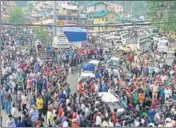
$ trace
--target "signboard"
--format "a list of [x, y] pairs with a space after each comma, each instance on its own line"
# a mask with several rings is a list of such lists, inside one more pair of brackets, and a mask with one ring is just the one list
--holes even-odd
[[144, 16], [139, 16], [138, 22], [139, 21], [144, 21], [145, 17], [144, 19]]
[[62, 21], [57, 21], [58, 28], [59, 27], [60, 27], [64, 26], [64, 22]]

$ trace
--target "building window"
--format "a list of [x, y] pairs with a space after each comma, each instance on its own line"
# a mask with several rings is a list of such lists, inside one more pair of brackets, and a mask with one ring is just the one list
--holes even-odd
[[108, 21], [108, 17], [107, 18], [106, 16], [105, 21]]
[[102, 18], [102, 21], [104, 21], [104, 18]]
[[107, 27], [104, 28], [107, 29]]

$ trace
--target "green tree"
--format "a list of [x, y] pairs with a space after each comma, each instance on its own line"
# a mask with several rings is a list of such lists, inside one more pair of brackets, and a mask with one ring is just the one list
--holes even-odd
[[172, 22], [170, 23], [159, 24], [155, 24], [153, 25], [160, 29], [166, 31], [174, 31], [175, 33], [176, 29], [176, 13], [175, 15], [176, 9], [176, 1], [148, 1], [147, 3], [148, 13], [147, 11], [148, 17], [152, 23], [159, 22]]
[[25, 15], [22, 9], [18, 7], [13, 8], [11, 9], [7, 18], [8, 22], [12, 23], [17, 24], [25, 23]]
[[34, 7], [33, 3], [28, 2], [27, 4], [27, 8], [30, 12]]
[[50, 36], [48, 31], [43, 28], [35, 28], [34, 31], [36, 39], [40, 40], [41, 42], [46, 44], [50, 42]]

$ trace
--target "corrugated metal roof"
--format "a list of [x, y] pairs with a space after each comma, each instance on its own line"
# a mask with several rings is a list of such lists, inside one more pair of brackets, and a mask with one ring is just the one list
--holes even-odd
[[93, 6], [97, 4], [101, 3], [101, 1], [90, 1], [92, 2], [88, 2], [87, 5], [88, 6]]
[[99, 12], [95, 12], [92, 16], [95, 18], [99, 17], [103, 17], [109, 13], [108, 11], [103, 11]]
[[95, 18], [102, 17], [103, 17], [110, 13], [113, 13], [117, 15], [117, 14], [111, 11], [99, 11], [101, 12], [96, 12], [91, 15]]

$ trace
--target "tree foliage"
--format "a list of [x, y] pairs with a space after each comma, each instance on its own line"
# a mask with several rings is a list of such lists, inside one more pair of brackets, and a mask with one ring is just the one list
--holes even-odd
[[50, 39], [49, 32], [43, 28], [36, 28], [35, 27], [34, 32], [36, 39], [40, 40], [42, 43], [46, 44], [50, 42]]
[[11, 9], [7, 18], [9, 20], [7, 21], [11, 23], [18, 24], [25, 23], [25, 15], [22, 9], [17, 7]]
[[[176, 13], [175, 15], [176, 9], [176, 2], [174, 1], [147, 1], [148, 19], [150, 19], [150, 21], [154, 23], [155, 22], [166, 22], [163, 24], [159, 24], [157, 25], [153, 24], [157, 27], [162, 30], [167, 31], [172, 31], [176, 32]], [[172, 23], [167, 23], [167, 22], [171, 22]]]
[[27, 8], [30, 12], [34, 7], [34, 5], [32, 3], [28, 2], [27, 4]]

